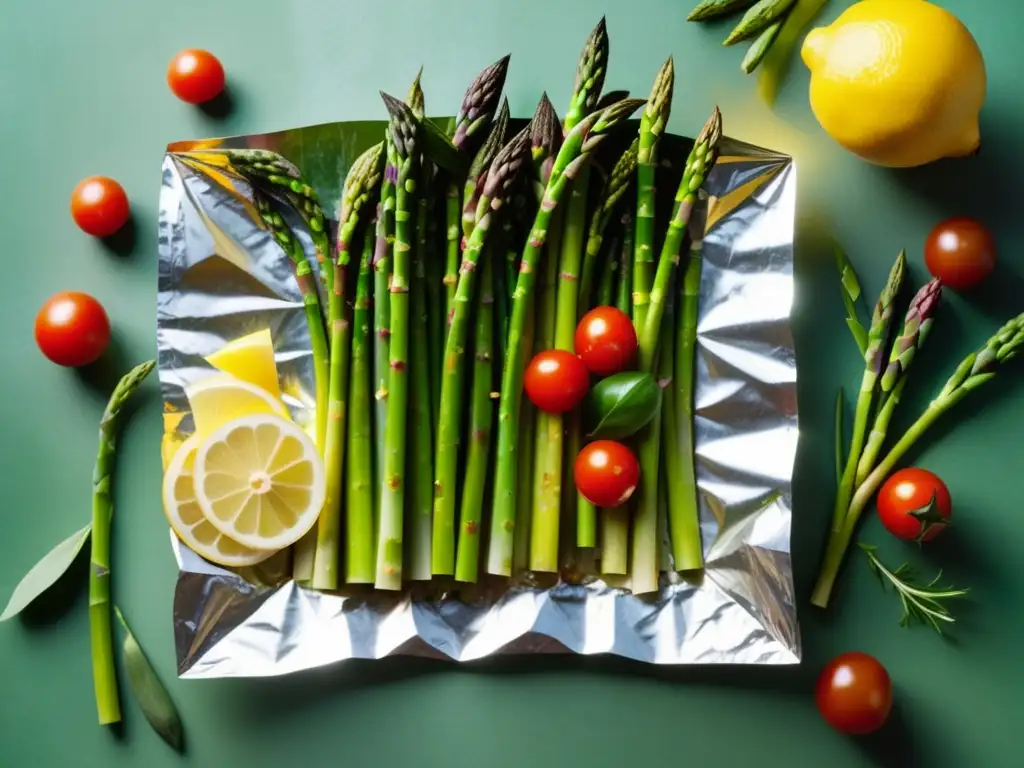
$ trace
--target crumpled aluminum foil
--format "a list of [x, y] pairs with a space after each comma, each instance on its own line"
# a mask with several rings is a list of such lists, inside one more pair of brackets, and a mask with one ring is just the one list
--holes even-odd
[[[801, 652], [790, 560], [791, 480], [798, 435], [795, 357], [790, 329], [796, 177], [792, 158], [725, 138], [719, 160], [705, 187], [709, 194], [699, 317], [695, 431], [701, 526], [707, 568], [695, 582], [664, 572], [658, 595], [639, 597], [596, 580], [541, 589], [526, 582], [487, 584], [459, 597], [445, 594], [315, 593], [274, 572], [275, 561], [235, 572], [207, 563], [170, 535], [179, 568], [173, 610], [179, 676], [189, 678], [274, 676], [344, 660], [411, 654], [465, 661], [499, 653], [608, 653], [656, 664], [798, 664]], [[182, 161], [181, 152], [220, 147], [256, 147], [276, 150], [297, 165], [318, 192], [328, 214], [336, 209], [345, 172], [359, 152], [383, 136], [384, 122], [343, 122], [266, 134], [169, 145], [163, 164], [159, 222], [158, 365], [165, 410], [165, 457], [192, 429], [183, 387], [211, 372], [203, 358], [225, 343], [255, 329], [270, 327], [287, 406], [298, 423], [309, 424], [312, 363], [302, 305], [289, 262], [246, 207], [244, 185]], [[679, 137], [666, 137], [666, 155], [687, 144]], [[312, 261], [316, 250], [304, 234], [299, 237]]]

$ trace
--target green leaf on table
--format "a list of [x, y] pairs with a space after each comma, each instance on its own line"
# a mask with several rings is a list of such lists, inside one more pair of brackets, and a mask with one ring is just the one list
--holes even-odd
[[115, 606], [114, 611], [125, 633], [123, 648], [123, 659], [132, 692], [147, 720], [164, 741], [177, 751], [181, 751], [183, 747], [183, 733], [180, 719], [171, 699], [145, 654], [132, 633], [120, 609]]
[[7, 605], [0, 617], [0, 621], [5, 621], [17, 615], [52, 586], [68, 570], [87, 541], [91, 532], [91, 523], [57, 545], [32, 567], [15, 588]]
[[868, 333], [861, 321], [858, 314], [856, 302], [860, 299], [862, 293], [860, 284], [853, 266], [845, 252], [839, 246], [835, 244], [834, 251], [837, 269], [840, 273], [841, 293], [847, 315], [846, 321], [862, 356], [866, 352], [868, 341]]
[[420, 121], [421, 135], [424, 153], [440, 167], [444, 170], [460, 174], [465, 173], [468, 167], [468, 158], [455, 147], [447, 133], [429, 118], [423, 117]]
[[650, 422], [657, 412], [661, 402], [662, 389], [650, 373], [631, 371], [612, 375], [602, 380], [592, 388], [585, 403], [585, 412], [588, 439], [622, 439], [635, 433]]

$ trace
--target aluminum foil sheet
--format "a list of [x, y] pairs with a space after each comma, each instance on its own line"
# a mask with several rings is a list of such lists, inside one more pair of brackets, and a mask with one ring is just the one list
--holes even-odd
[[[469, 591], [319, 593], [297, 585], [273, 559], [256, 568], [229, 571], [204, 561], [170, 534], [179, 569], [173, 608], [179, 676], [200, 678], [280, 675], [349, 659], [411, 654], [465, 661], [501, 653], [567, 652], [616, 655], [655, 664], [793, 664], [801, 656], [790, 560], [791, 480], [798, 435], [795, 357], [790, 329], [796, 172], [789, 157], [726, 138], [721, 158], [707, 182], [705, 260], [700, 296], [696, 400], [696, 449], [705, 571], [696, 579], [663, 572], [659, 594], [639, 597], [595, 579], [543, 588], [530, 581], [484, 583]], [[159, 218], [158, 359], [165, 418], [164, 456], [192, 430], [184, 386], [211, 372], [203, 357], [251, 330], [270, 327], [286, 402], [298, 424], [311, 422], [312, 363], [302, 305], [289, 262], [248, 210], [242, 183], [183, 161], [180, 152], [224, 146], [275, 149], [297, 165], [317, 191], [328, 213], [336, 209], [345, 172], [357, 154], [383, 136], [384, 122], [342, 122], [258, 135], [172, 144], [163, 160]], [[667, 136], [664, 156], [684, 156], [691, 140]], [[315, 262], [313, 243], [301, 236], [309, 258]]]

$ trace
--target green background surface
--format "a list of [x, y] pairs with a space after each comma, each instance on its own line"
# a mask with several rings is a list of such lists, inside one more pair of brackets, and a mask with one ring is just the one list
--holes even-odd
[[[793, 668], [661, 669], [612, 659], [544, 658], [457, 665], [404, 659], [350, 663], [285, 679], [176, 681], [170, 608], [175, 570], [159, 505], [159, 406], [154, 382], [123, 440], [114, 548], [115, 594], [180, 707], [189, 743], [185, 757], [174, 756], [154, 735], [129, 699], [123, 739], [96, 726], [92, 697], [84, 590], [65, 589], [46, 609], [0, 627], [0, 763], [4, 766], [505, 766], [711, 764], [726, 766], [1019, 766], [1019, 736], [1012, 728], [1024, 679], [1020, 501], [1024, 494], [1020, 439], [1024, 400], [1020, 366], [962, 409], [913, 458], [945, 477], [954, 496], [956, 527], [923, 553], [890, 539], [872, 516], [862, 532], [893, 565], [905, 556], [973, 591], [958, 607], [955, 640], [943, 641], [927, 629], [901, 630], [894, 596], [882, 594], [859, 556], [848, 565], [829, 613], [809, 609], [806, 601], [830, 510], [832, 405], [836, 385], [855, 387], [860, 375], [822, 233], [831, 232], [849, 249], [869, 295], [875, 295], [898, 248], [907, 247], [915, 279], [924, 280], [921, 245], [932, 224], [951, 214], [979, 215], [995, 230], [1001, 253], [1000, 273], [969, 299], [951, 295], [912, 380], [903, 414], [906, 419], [938, 388], [952, 366], [1006, 317], [1023, 309], [1020, 194], [1024, 166], [1019, 51], [1024, 6], [992, 0], [947, 0], [973, 32], [986, 56], [990, 77], [980, 156], [901, 173], [872, 168], [840, 150], [819, 129], [806, 105], [807, 73], [797, 62], [774, 112], [757, 101], [754, 80], [739, 73], [740, 51], [719, 46], [728, 28], [684, 23], [693, 0], [564, 0], [389, 2], [230, 0], [89, 0], [6, 0], [0, 22], [0, 140], [5, 158], [0, 204], [3, 219], [2, 402], [0, 596], [5, 596], [43, 552], [86, 522], [97, 421], [116, 370], [78, 374], [50, 365], [33, 346], [32, 321], [39, 305], [57, 289], [85, 290], [103, 301], [113, 318], [122, 366], [154, 355], [157, 201], [162, 150], [169, 141], [384, 115], [377, 90], [403, 93], [421, 63], [429, 108], [451, 111], [473, 73], [505, 52], [513, 53], [507, 88], [514, 115], [528, 116], [543, 88], [564, 112], [579, 48], [602, 11], [607, 13], [612, 42], [610, 86], [644, 94], [665, 55], [676, 56], [677, 86], [671, 130], [693, 135], [714, 102], [722, 106], [729, 135], [795, 155], [799, 178], [797, 334], [802, 434], [795, 487], [794, 557], [805, 649], [805, 663]], [[865, 649], [890, 668], [899, 701], [892, 723], [877, 737], [853, 742], [826, 729], [813, 707], [813, 679], [825, 659], [846, 649]], [[69, 193], [80, 178], [97, 172], [119, 178], [133, 200], [134, 248], [111, 248], [78, 232], [67, 213]], [[219, 117], [177, 102], [164, 86], [165, 66], [175, 50], [205, 46], [220, 56], [228, 71], [233, 110]], [[834, 19], [849, 2], [832, 0], [819, 20]]]

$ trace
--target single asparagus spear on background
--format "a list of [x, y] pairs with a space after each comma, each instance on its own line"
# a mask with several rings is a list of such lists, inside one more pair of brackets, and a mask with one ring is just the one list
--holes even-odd
[[822, 567], [812, 594], [812, 603], [822, 608], [827, 607], [834, 583], [860, 516], [881, 484], [905, 455], [938, 419], [972, 392], [993, 379], [1001, 366], [1014, 359], [1024, 346], [1024, 312], [1008, 321], [992, 336], [980, 350], [967, 356], [956, 369], [941, 391], [858, 488], [844, 514], [841, 527], [832, 531], [825, 554]]
[[[470, 156], [478, 144], [480, 136], [486, 131], [497, 109], [507, 73], [509, 56], [505, 56], [479, 73], [470, 85], [465, 94], [454, 123], [452, 142], [460, 152]], [[450, 314], [458, 282], [462, 205], [461, 201], [462, 189], [465, 179], [450, 173], [446, 189], [446, 235], [447, 249], [444, 281], [446, 288], [446, 309]]]
[[504, 147], [492, 163], [485, 180], [476, 218], [476, 225], [464, 252], [446, 347], [442, 386], [441, 407], [437, 441], [432, 552], [432, 571], [438, 575], [452, 575], [455, 567], [455, 513], [458, 482], [458, 459], [461, 431], [463, 373], [466, 341], [476, 281], [475, 268], [495, 218], [500, 215], [514, 188], [516, 178], [526, 164], [529, 144], [529, 130], [525, 129]]
[[494, 300], [493, 279], [495, 253], [484, 253], [481, 286], [477, 299], [477, 314], [474, 344], [474, 361], [470, 400], [469, 439], [458, 529], [455, 577], [460, 582], [476, 582], [479, 568], [479, 556], [483, 508], [491, 444], [491, 430], [494, 406], [490, 397], [493, 375], [492, 365], [493, 315]]
[[372, 584], [375, 578], [376, 548], [374, 517], [374, 496], [371, 403], [372, 399], [371, 330], [371, 303], [373, 276], [372, 264], [375, 236], [372, 226], [368, 225], [365, 232], [354, 303], [351, 360], [351, 380], [349, 393], [350, 415], [348, 422], [347, 472], [345, 514], [346, 531], [345, 542], [345, 582], [349, 584]]
[[891, 418], [907, 380], [908, 370], [918, 349], [923, 345], [929, 334], [936, 313], [941, 302], [942, 287], [939, 279], [933, 279], [921, 288], [911, 302], [901, 331], [893, 343], [888, 364], [879, 382], [882, 398], [873, 424], [857, 467], [855, 487], [864, 482], [873, 467], [886, 436]]
[[609, 56], [609, 40], [605, 18], [603, 16], [588, 38], [578, 62], [572, 98], [566, 114], [563, 128], [567, 135], [585, 117], [594, 111], [598, 102], [607, 72]]
[[[499, 575], [510, 575], [516, 511], [519, 421], [525, 361], [522, 339], [528, 316], [533, 310], [533, 290], [538, 260], [544, 248], [552, 216], [564, 196], [566, 187], [590, 161], [605, 136], [643, 104], [643, 100], [626, 100], [584, 118], [567, 136], [555, 160], [539, 211], [536, 216], [521, 260], [519, 277], [514, 295], [509, 331], [508, 352], [502, 376], [498, 424], [499, 428], [493, 513], [487, 572]], [[536, 538], [531, 530], [531, 548]]]
[[409, 282], [411, 274], [410, 253], [413, 246], [413, 233], [415, 182], [419, 166], [419, 150], [417, 146], [418, 121], [408, 105], [382, 92], [382, 97], [390, 115], [389, 130], [397, 162], [397, 175], [395, 183], [395, 234], [390, 292], [390, 331], [388, 396], [384, 429], [385, 443], [375, 588], [397, 590], [401, 588], [403, 572], [403, 530], [404, 526], [406, 435], [408, 415]]
[[905, 252], [901, 251], [893, 266], [875, 307], [868, 333], [868, 346], [864, 355], [865, 367], [856, 406], [849, 451], [841, 482], [836, 495], [831, 531], [833, 536], [839, 535], [843, 527], [843, 521], [854, 491], [857, 469], [864, 446], [868, 423], [878, 382], [886, 367], [887, 360], [886, 352], [896, 310], [896, 305], [906, 272]]
[[728, 46], [755, 36], [778, 20], [784, 18], [796, 0], [761, 0], [748, 10], [723, 43], [723, 45]]
[[700, 533], [693, 430], [696, 338], [702, 268], [705, 217], [703, 209], [697, 209], [691, 223], [691, 242], [688, 262], [680, 284], [676, 322], [673, 381], [665, 392], [667, 408], [674, 409], [671, 419], [664, 422], [665, 428], [663, 453], [666, 464], [667, 495], [670, 538], [675, 569], [681, 571], [700, 569], [703, 565], [703, 553]]
[[649, 305], [644, 322], [639, 331], [639, 369], [651, 372], [673, 272], [680, 262], [680, 252], [686, 231], [699, 191], [717, 160], [718, 146], [722, 133], [722, 120], [720, 112], [716, 106], [698, 137], [687, 159], [682, 178], [675, 197], [674, 214], [668, 225], [658, 262], [657, 271], [650, 291]]
[[744, 73], [749, 74], [755, 70], [765, 57], [781, 31], [783, 21], [780, 19], [764, 29], [750, 46], [741, 63], [741, 68]]
[[373, 437], [375, 447], [374, 476], [375, 509], [379, 511], [385, 453], [385, 428], [390, 375], [390, 289], [395, 222], [397, 159], [390, 132], [386, 129], [386, 156], [385, 173], [381, 187], [377, 216], [375, 246], [372, 268], [374, 273], [373, 288], [373, 318], [374, 326], [373, 369], [374, 402]]
[[155, 367], [155, 361], [148, 361], [135, 367], [122, 378], [113, 391], [100, 421], [98, 450], [93, 478], [92, 519], [89, 584], [89, 612], [92, 660], [95, 695], [100, 725], [116, 723], [122, 719], [113, 655], [112, 614], [110, 582], [110, 536], [113, 511], [112, 488], [119, 420], [123, 407]]
[[735, 11], [742, 10], [754, 4], [758, 0], [702, 0], [690, 13], [687, 18], [688, 21], [701, 21], [729, 14]]
[[[431, 415], [439, 401], [432, 390], [430, 314], [441, 318], [437, 305], [431, 314], [427, 300], [427, 261], [430, 256], [428, 243], [429, 233], [428, 221], [432, 206], [431, 188], [434, 168], [424, 153], [419, 167], [416, 204], [415, 243], [411, 253], [410, 316], [409, 380], [411, 384], [409, 413], [410, 421], [408, 438], [410, 449], [407, 464], [409, 479], [408, 564], [407, 575], [412, 581], [425, 581], [431, 578], [431, 538], [433, 493], [432, 428], [436, 415]], [[407, 99], [410, 110], [420, 119], [425, 115], [425, 97], [421, 84], [422, 68], [411, 86]]]
[[633, 305], [634, 322], [638, 335], [642, 332], [649, 302], [649, 296], [654, 277], [655, 217], [656, 207], [656, 176], [658, 160], [658, 148], [669, 118], [674, 87], [674, 64], [671, 56], [658, 72], [641, 119], [639, 134], [637, 166], [637, 200], [634, 244]]
[[351, 327], [345, 312], [345, 289], [351, 242], [356, 228], [380, 182], [384, 149], [383, 144], [377, 144], [359, 156], [352, 166], [344, 185], [340, 210], [337, 254], [330, 283], [328, 318], [330, 332], [330, 350], [328, 416], [324, 453], [327, 489], [325, 506], [317, 522], [316, 545], [311, 585], [314, 589], [333, 590], [338, 587], [343, 467], [344, 463], [351, 338]]

